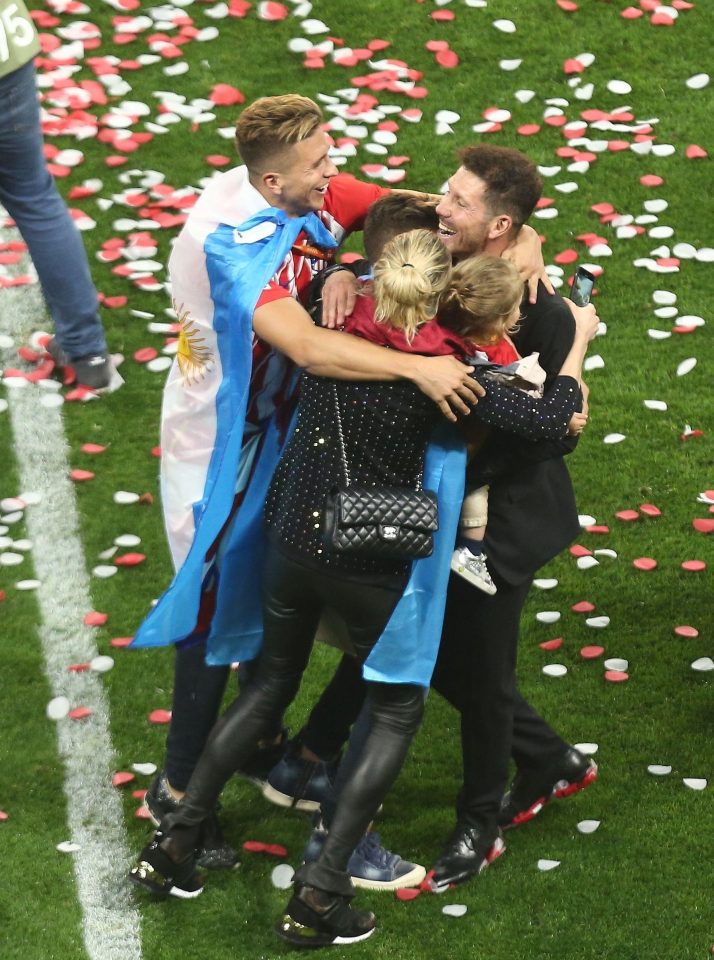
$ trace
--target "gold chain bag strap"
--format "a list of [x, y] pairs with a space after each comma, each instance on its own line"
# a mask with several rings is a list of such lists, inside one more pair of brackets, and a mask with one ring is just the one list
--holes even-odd
[[433, 552], [433, 535], [438, 527], [438, 507], [435, 493], [422, 489], [420, 481], [416, 488], [397, 486], [364, 486], [351, 484], [346, 454], [337, 388], [333, 382], [337, 431], [345, 485], [328, 494], [325, 513], [324, 530], [326, 544], [338, 553], [348, 553], [375, 559], [383, 558], [406, 559], [427, 557]]

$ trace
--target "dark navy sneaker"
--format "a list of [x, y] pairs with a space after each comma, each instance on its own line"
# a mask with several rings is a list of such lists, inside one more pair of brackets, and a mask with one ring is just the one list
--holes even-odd
[[[402, 859], [400, 855], [388, 851], [381, 843], [379, 832], [369, 831], [362, 838], [357, 845], [348, 862], [347, 870], [350, 875], [354, 886], [365, 889], [386, 891], [418, 886], [426, 876], [426, 869], [422, 866]], [[304, 852], [304, 863], [317, 862], [322, 851], [328, 833], [320, 819], [318, 819]]]
[[277, 805], [306, 812], [312, 812], [318, 810], [332, 787], [339, 759], [328, 762], [307, 760], [299, 756], [299, 746], [289, 747], [280, 760], [269, 772], [263, 788], [263, 797]]
[[374, 915], [370, 912], [353, 910], [347, 897], [328, 893], [303, 884], [292, 896], [282, 917], [274, 929], [281, 938], [294, 946], [302, 948], [314, 948], [332, 945], [347, 945], [365, 940], [373, 934], [376, 924]]
[[477, 876], [495, 860], [502, 855], [506, 848], [499, 828], [484, 829], [459, 822], [454, 830], [439, 858], [430, 873], [429, 884], [433, 892], [442, 892], [452, 885], [463, 883], [472, 877]]
[[566, 751], [545, 769], [538, 771], [519, 771], [513, 779], [510, 789], [503, 798], [498, 820], [500, 825], [505, 829], [522, 825], [537, 816], [551, 799], [568, 797], [586, 788], [597, 779], [598, 769], [594, 761], [573, 747], [569, 747]]
[[162, 850], [160, 845], [164, 837], [158, 830], [141, 852], [137, 861], [128, 874], [130, 881], [146, 890], [156, 897], [172, 896], [183, 899], [191, 899], [200, 895], [204, 889], [201, 876], [196, 870], [196, 860], [192, 854], [180, 863], [176, 863]]
[[[201, 846], [196, 852], [196, 863], [206, 869], [232, 869], [238, 865], [238, 855], [225, 839], [216, 811], [214, 810], [204, 824]], [[165, 771], [161, 771], [151, 783], [144, 797], [144, 805], [153, 824], [158, 827], [165, 816], [178, 808], [179, 802], [170, 791]]]
[[76, 359], [70, 359], [57, 341], [56, 337], [52, 337], [47, 343], [46, 349], [58, 367], [63, 368], [68, 366], [73, 369], [78, 384], [97, 390], [108, 387], [112, 378], [113, 366], [110, 354], [106, 351], [84, 356]]

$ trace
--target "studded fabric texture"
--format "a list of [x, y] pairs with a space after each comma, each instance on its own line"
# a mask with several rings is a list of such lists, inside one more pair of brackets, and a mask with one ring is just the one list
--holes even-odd
[[433, 533], [438, 527], [438, 513], [436, 497], [432, 492], [399, 487], [369, 487], [351, 486], [329, 496], [325, 513], [326, 535], [335, 551], [371, 556], [419, 558], [429, 556], [433, 550]]

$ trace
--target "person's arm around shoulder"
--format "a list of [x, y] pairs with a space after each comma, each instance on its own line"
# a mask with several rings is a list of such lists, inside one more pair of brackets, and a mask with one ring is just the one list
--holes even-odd
[[295, 300], [286, 297], [257, 307], [253, 316], [253, 328], [259, 337], [287, 356], [298, 366], [315, 375], [351, 380], [372, 380], [393, 381], [401, 379], [409, 380], [438, 405], [445, 418], [455, 421], [457, 414], [467, 414], [485, 390], [469, 376], [473, 368], [462, 364], [452, 356], [428, 357], [386, 349], [348, 334], [315, 326], [306, 311]]

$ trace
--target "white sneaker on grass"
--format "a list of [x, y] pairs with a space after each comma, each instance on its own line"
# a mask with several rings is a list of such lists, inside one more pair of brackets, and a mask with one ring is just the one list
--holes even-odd
[[465, 546], [454, 550], [451, 560], [451, 570], [479, 589], [491, 595], [495, 594], [497, 590], [486, 565], [486, 554], [482, 553], [475, 555]]

